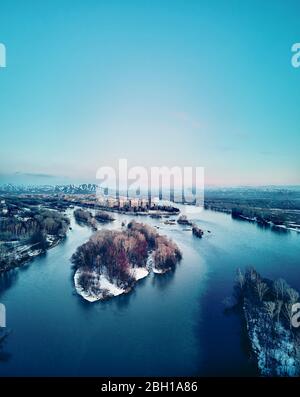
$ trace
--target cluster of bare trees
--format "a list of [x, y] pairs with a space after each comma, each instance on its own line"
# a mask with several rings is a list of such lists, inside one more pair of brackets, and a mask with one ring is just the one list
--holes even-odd
[[74, 212], [74, 216], [76, 221], [80, 224], [82, 224], [90, 226], [93, 230], [97, 230], [97, 222], [96, 220], [90, 211], [80, 209], [76, 209]]
[[79, 224], [84, 224], [90, 226], [95, 232], [97, 229], [97, 221], [103, 223], [110, 222], [114, 220], [114, 219], [111, 215], [106, 212], [102, 211], [97, 211], [94, 217], [91, 212], [86, 210], [80, 209], [81, 208], [74, 210], [74, 216], [76, 220]]
[[102, 230], [97, 232], [91, 237], [89, 241], [78, 248], [72, 257], [72, 261], [76, 268], [86, 269], [86, 274], [92, 270], [104, 275], [110, 280], [116, 282], [119, 286], [130, 285], [133, 280], [130, 271], [131, 267], [135, 265], [144, 265], [147, 257], [147, 245], [144, 236], [137, 232]]
[[234, 207], [231, 212], [233, 218], [246, 218], [253, 219], [255, 218], [257, 222], [264, 225], [268, 225], [268, 222], [272, 222], [276, 225], [281, 225], [286, 223], [287, 219], [286, 215], [283, 211], [279, 211], [273, 212], [268, 209], [257, 209], [246, 206], [241, 206], [239, 207]]
[[19, 260], [21, 263], [21, 259], [18, 255], [18, 249], [22, 248], [22, 246], [34, 246], [35, 249], [46, 250], [50, 244], [47, 239], [47, 235], [51, 235], [55, 238], [51, 241], [57, 241], [65, 236], [69, 226], [69, 219], [65, 216], [57, 211], [35, 208], [25, 212], [20, 212], [16, 215], [8, 217], [0, 218], [0, 272], [3, 272], [15, 267]]
[[86, 269], [87, 273], [92, 270], [105, 275], [112, 281], [116, 282], [120, 286], [129, 286], [133, 281], [130, 270], [134, 267], [145, 267], [150, 250], [153, 251], [155, 263], [158, 268], [171, 267], [175, 266], [176, 262], [182, 257], [177, 245], [165, 237], [158, 234], [155, 229], [147, 225], [135, 222], [130, 222], [126, 230], [119, 231], [103, 230], [99, 231], [92, 236], [88, 242], [79, 247], [72, 257], [72, 261], [76, 268]]
[[26, 217], [21, 215], [10, 217], [0, 219], [0, 240], [5, 241], [10, 241], [28, 239], [32, 239], [37, 240], [38, 236], [42, 236], [49, 234], [59, 236], [63, 236], [65, 235], [69, 225], [69, 219], [57, 211], [53, 211], [44, 209], [39, 210], [33, 210], [26, 212]]
[[198, 225], [193, 224], [192, 229], [192, 231], [193, 235], [194, 235], [199, 238], [203, 238], [202, 237], [204, 233], [202, 229], [197, 226]]
[[[290, 355], [291, 351], [283, 351], [289, 347], [287, 344], [281, 344], [281, 335], [290, 335], [290, 340], [294, 347], [294, 356], [300, 371], [300, 330], [296, 328], [292, 327], [293, 309], [293, 305], [299, 301], [299, 293], [288, 284], [284, 279], [280, 278], [275, 281], [262, 278], [256, 270], [252, 268], [248, 268], [244, 273], [238, 268], [235, 288], [239, 298], [245, 306], [248, 313], [251, 312], [250, 316], [256, 318], [256, 323], [259, 324], [260, 332], [261, 345], [264, 351], [267, 366], [271, 367], [281, 354], [286, 357]], [[274, 356], [277, 349], [276, 360]]]
[[299, 293], [288, 284], [284, 279], [280, 278], [274, 281], [263, 279], [256, 270], [252, 268], [248, 268], [244, 274], [239, 268], [237, 272], [236, 286], [241, 297], [246, 297], [256, 304], [264, 307], [268, 315], [273, 320], [286, 322], [289, 328], [291, 327], [292, 309], [293, 304], [299, 301]]
[[156, 230], [152, 227], [148, 225], [139, 223], [132, 221], [128, 226], [130, 230], [137, 231], [142, 234], [145, 238], [149, 249], [154, 249], [153, 257], [155, 264], [156, 268], [163, 270], [172, 269], [176, 266], [177, 262], [181, 260], [182, 256], [181, 252], [176, 244], [165, 236], [159, 235]]
[[114, 219], [112, 215], [106, 212], [102, 211], [97, 211], [95, 215], [96, 220], [100, 222], [109, 222], [114, 221]]
[[192, 222], [189, 220], [188, 219], [186, 215], [180, 215], [178, 219], [177, 218], [177, 223], [180, 224], [190, 226], [192, 226]]

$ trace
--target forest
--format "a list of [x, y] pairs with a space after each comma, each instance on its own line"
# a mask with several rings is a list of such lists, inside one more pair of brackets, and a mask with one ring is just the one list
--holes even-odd
[[0, 218], [0, 241], [12, 241], [27, 240], [33, 242], [35, 242], [40, 239], [41, 240], [48, 234], [62, 237], [66, 234], [69, 224], [69, 220], [67, 217], [56, 211], [44, 209], [32, 208], [21, 216], [9, 216]]
[[0, 272], [8, 270], [22, 263], [28, 256], [32, 247], [36, 250], [44, 251], [58, 241], [66, 236], [70, 221], [66, 216], [57, 211], [33, 207], [25, 211], [19, 211], [17, 215], [9, 215], [0, 217]]

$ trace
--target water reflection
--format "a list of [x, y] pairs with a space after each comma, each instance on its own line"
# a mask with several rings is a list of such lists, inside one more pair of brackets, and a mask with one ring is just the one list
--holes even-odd
[[164, 274], [154, 274], [151, 280], [152, 285], [156, 287], [161, 290], [165, 290], [167, 288], [171, 286], [171, 283], [174, 279], [175, 271], [177, 270], [170, 270], [170, 271]]
[[13, 269], [9, 271], [1, 274], [0, 275], [0, 296], [7, 290], [11, 288], [17, 280], [19, 275], [18, 273], [18, 269]]
[[4, 350], [5, 348], [6, 341], [9, 336], [11, 332], [12, 331], [8, 329], [4, 329], [0, 328], [0, 362], [8, 362], [12, 355]]

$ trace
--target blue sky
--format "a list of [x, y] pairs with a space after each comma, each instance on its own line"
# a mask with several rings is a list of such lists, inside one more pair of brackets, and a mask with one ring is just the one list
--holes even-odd
[[0, 69], [0, 174], [5, 175], [36, 175], [49, 181], [56, 179], [85, 180], [94, 178], [98, 167], [116, 165], [119, 158], [127, 158], [130, 166], [205, 166], [206, 183], [226, 185], [300, 184], [300, 130], [299, 115], [300, 93], [300, 70], [291, 66], [291, 45], [300, 41], [300, 1], [239, 1], [161, 0], [157, 1], [109, 0], [59, 0], [32, 1], [0, 0], [0, 41], [7, 46], [7, 69]]

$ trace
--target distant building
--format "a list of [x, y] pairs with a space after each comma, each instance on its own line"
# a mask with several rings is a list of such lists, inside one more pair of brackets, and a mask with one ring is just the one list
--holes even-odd
[[147, 199], [141, 199], [140, 204], [142, 208], [147, 208], [149, 205], [149, 200]]
[[118, 204], [119, 208], [122, 208], [129, 204], [129, 200], [125, 197], [120, 197], [118, 200]]
[[130, 199], [130, 207], [135, 208], [139, 207], [139, 199], [135, 198], [134, 199]]
[[112, 198], [108, 198], [107, 201], [108, 208], [109, 207], [111, 208], [118, 204], [116, 199]]

